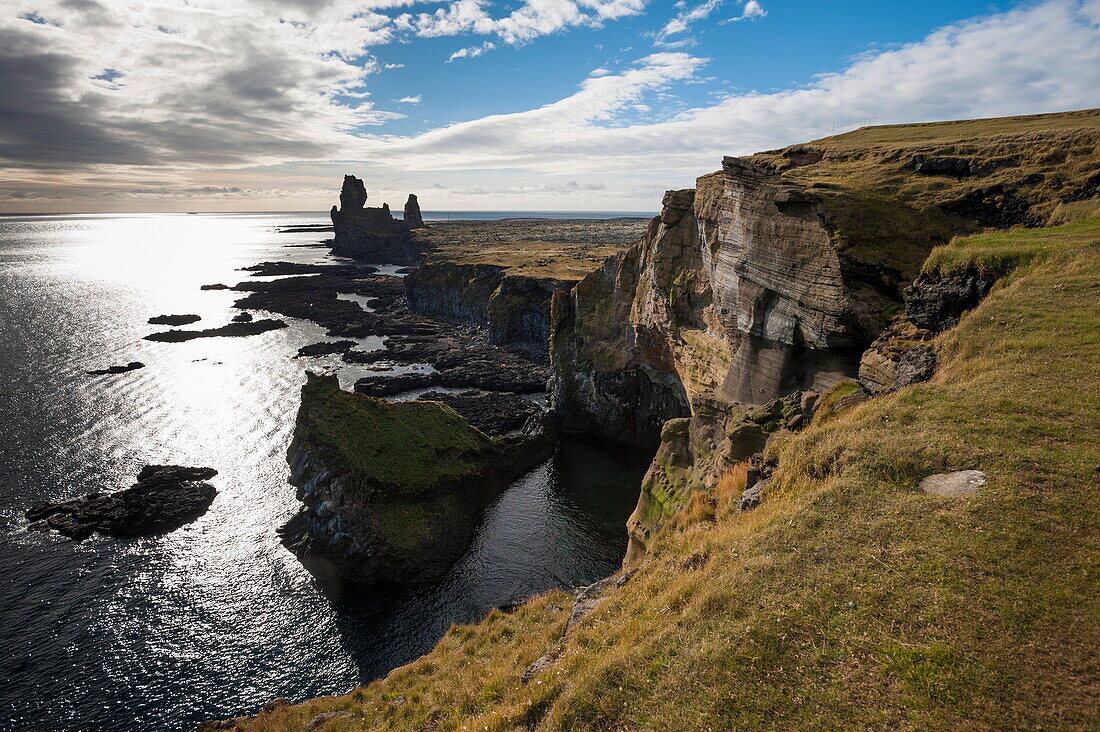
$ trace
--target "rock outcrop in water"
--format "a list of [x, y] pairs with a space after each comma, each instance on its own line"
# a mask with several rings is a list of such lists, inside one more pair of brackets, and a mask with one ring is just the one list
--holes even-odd
[[416, 198], [411, 195], [405, 209], [415, 214], [418, 226], [413, 226], [412, 222], [394, 219], [387, 204], [379, 208], [366, 206], [367, 194], [362, 180], [350, 175], [345, 175], [340, 196], [340, 205], [332, 207], [330, 214], [334, 229], [333, 253], [369, 262], [381, 262], [401, 264], [415, 264], [423, 258], [422, 246], [410, 233], [410, 229], [423, 227]]
[[535, 421], [521, 435], [493, 438], [474, 428], [452, 410], [437, 403], [419, 401], [394, 403], [341, 390], [335, 376], [321, 377], [309, 373], [287, 458], [303, 509], [279, 531], [285, 545], [306, 562], [322, 562], [344, 578], [359, 582], [417, 583], [438, 580], [468, 547], [483, 509], [508, 484], [548, 457], [554, 443]]
[[78, 541], [88, 538], [95, 532], [126, 538], [169, 532], [193, 521], [205, 513], [217, 494], [216, 488], [206, 482], [219, 472], [213, 469], [170, 465], [149, 465], [142, 469], [133, 487], [114, 493], [92, 493], [77, 499], [34, 506], [25, 513], [32, 530], [55, 531]]
[[246, 321], [235, 321], [223, 326], [200, 330], [173, 330], [155, 333], [145, 336], [143, 340], [178, 343], [200, 338], [223, 337], [242, 337], [260, 334], [269, 331], [288, 327], [284, 321], [273, 319], [250, 320]]

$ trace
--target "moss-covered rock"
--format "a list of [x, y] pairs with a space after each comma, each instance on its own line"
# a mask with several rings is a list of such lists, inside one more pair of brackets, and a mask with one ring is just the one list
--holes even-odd
[[521, 435], [492, 438], [474, 428], [450, 408], [435, 402], [416, 401], [395, 403], [341, 390], [335, 376], [308, 375], [287, 460], [304, 509], [281, 530], [285, 544], [303, 559], [322, 560], [343, 577], [358, 581], [381, 580], [408, 583], [439, 579], [468, 546], [483, 508], [515, 479], [548, 456], [553, 442], [535, 423]]

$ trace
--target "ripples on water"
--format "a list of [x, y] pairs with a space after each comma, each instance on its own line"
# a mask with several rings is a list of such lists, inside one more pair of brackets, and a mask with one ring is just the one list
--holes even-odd
[[[314, 241], [318, 234], [276, 234], [275, 225], [321, 222], [322, 215], [265, 215], [0, 217], [0, 654], [0, 727], [55, 729], [191, 729], [199, 720], [249, 713], [277, 695], [293, 700], [346, 691], [424, 653], [452, 622], [472, 622], [492, 607], [559, 585], [587, 583], [616, 569], [626, 545], [624, 522], [635, 501], [643, 464], [585, 444], [566, 443], [554, 458], [513, 485], [489, 510], [471, 549], [439, 586], [413, 589], [383, 588], [324, 591], [277, 541], [274, 530], [297, 510], [284, 461], [305, 369], [338, 368], [345, 387], [361, 374], [334, 358], [291, 360], [298, 347], [324, 338], [322, 328], [291, 319], [289, 328], [246, 338], [199, 339], [179, 344], [144, 342], [142, 336], [162, 328], [145, 322], [161, 313], [197, 313], [204, 319], [195, 328], [228, 323], [237, 292], [198, 290], [201, 284], [244, 280], [236, 269], [265, 260], [324, 261], [326, 249], [284, 247]], [[26, 530], [22, 512], [32, 504], [129, 486], [146, 463], [177, 463], [216, 467], [219, 495], [203, 518], [168, 535], [130, 540], [96, 536], [82, 543]], [[139, 359], [147, 368], [115, 376], [87, 377], [85, 370]]]

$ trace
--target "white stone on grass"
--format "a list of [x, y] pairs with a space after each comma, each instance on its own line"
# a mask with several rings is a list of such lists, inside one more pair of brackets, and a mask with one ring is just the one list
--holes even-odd
[[919, 485], [920, 489], [926, 493], [950, 497], [958, 497], [974, 493], [987, 483], [986, 476], [983, 472], [976, 470], [965, 470], [931, 475], [922, 479]]

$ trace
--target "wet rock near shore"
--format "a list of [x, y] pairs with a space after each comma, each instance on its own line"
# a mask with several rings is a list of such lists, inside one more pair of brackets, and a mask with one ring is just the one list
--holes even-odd
[[284, 321], [272, 319], [264, 319], [247, 322], [235, 322], [216, 328], [195, 331], [191, 330], [175, 330], [155, 333], [145, 336], [145, 340], [161, 342], [183, 342], [199, 338], [220, 337], [240, 337], [249, 336], [287, 327]]
[[341, 340], [337, 341], [332, 341], [320, 342], [301, 347], [294, 358], [311, 357], [315, 357], [347, 352], [356, 345], [356, 341], [346, 340]]
[[377, 268], [363, 265], [341, 265], [300, 263], [281, 261], [269, 261], [241, 268], [241, 271], [250, 272], [253, 277], [266, 276], [282, 276], [312, 274], [328, 274], [332, 275], [363, 276], [375, 273]]
[[177, 326], [190, 324], [201, 320], [200, 316], [196, 314], [169, 314], [165, 315], [160, 315], [149, 318], [148, 323], [151, 324]]
[[423, 348], [402, 348], [402, 344], [396, 344], [385, 350], [370, 352], [349, 351], [343, 358], [349, 362], [368, 363], [390, 361], [400, 363], [430, 363], [438, 370], [431, 372], [413, 372], [404, 374], [368, 376], [356, 381], [355, 391], [373, 396], [392, 395], [413, 389], [437, 386], [485, 390], [494, 392], [535, 393], [544, 391], [550, 375], [548, 368], [534, 363], [514, 354], [487, 346], [464, 349], [457, 343], [422, 343]]
[[113, 365], [104, 369], [90, 370], [86, 372], [89, 375], [104, 375], [124, 373], [142, 368], [146, 365], [141, 362], [134, 361], [124, 365]]
[[417, 398], [421, 401], [429, 401], [441, 403], [453, 409], [472, 426], [491, 436], [498, 436], [520, 429], [532, 418], [542, 414], [542, 410], [531, 400], [514, 393], [469, 390], [458, 393], [435, 391], [424, 393]]
[[216, 487], [206, 482], [219, 472], [211, 468], [170, 465], [148, 465], [139, 472], [136, 484], [127, 489], [113, 493], [94, 492], [73, 500], [39, 504], [26, 511], [31, 530], [54, 531], [78, 541], [86, 539], [95, 532], [125, 538], [166, 533], [193, 521], [205, 513], [217, 494]]
[[[248, 294], [234, 303], [234, 307], [264, 310], [313, 322], [325, 328], [330, 336], [359, 337], [374, 334], [382, 335], [417, 331], [418, 319], [409, 317], [403, 306], [405, 288], [400, 277], [373, 275], [373, 268], [350, 265], [312, 265], [313, 273], [269, 281], [247, 281], [236, 284], [233, 289]], [[340, 298], [339, 294], [353, 294], [372, 298], [373, 312], [367, 312], [356, 302]], [[280, 271], [282, 263], [270, 263], [271, 267], [261, 272]]]
[[253, 321], [253, 317], [251, 313], [246, 312], [242, 312], [234, 316], [231, 320], [231, 322], [236, 323], [245, 323]]
[[208, 284], [200, 286], [200, 290], [206, 291], [225, 290], [231, 289], [229, 286], [222, 283], [216, 283], [214, 284]]

